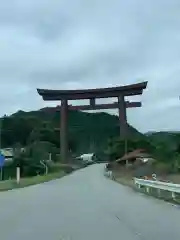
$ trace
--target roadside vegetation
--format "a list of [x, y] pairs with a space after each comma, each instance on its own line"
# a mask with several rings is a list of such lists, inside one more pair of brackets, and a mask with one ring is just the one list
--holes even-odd
[[[180, 171], [180, 134], [171, 134], [170, 137], [170, 141], [164, 140], [165, 138], [164, 137], [160, 139], [159, 138], [156, 140], [155, 136], [151, 137], [152, 136], [142, 136], [135, 138], [130, 138], [126, 140], [126, 141], [119, 138], [115, 138], [110, 140], [108, 144], [108, 146], [106, 150], [106, 155], [107, 153], [109, 157], [109, 161], [116, 161], [114, 160], [121, 158], [124, 154], [126, 150], [127, 153], [133, 151], [137, 149], [145, 149], [145, 151], [151, 155], [151, 157], [155, 159], [155, 160], [154, 164], [153, 162], [154, 168], [159, 174], [168, 175], [176, 174], [176, 176], [179, 175]], [[177, 181], [177, 176], [176, 179]]]
[[[158, 180], [162, 181], [175, 183], [180, 184], [180, 133], [157, 133], [157, 139], [155, 132], [152, 136], [144, 137], [133, 139], [127, 139], [126, 146], [126, 151], [130, 152], [136, 149], [145, 149], [151, 156], [155, 161], [149, 166], [153, 171], [156, 175]], [[124, 165], [118, 165], [118, 163], [114, 163], [114, 159], [118, 159], [123, 156], [123, 152], [125, 148], [125, 141], [121, 139], [117, 138], [109, 142], [109, 146], [106, 150], [110, 157], [110, 161], [116, 165], [112, 168], [113, 174], [113, 178], [115, 181], [120, 183], [144, 194], [176, 204], [180, 205], [180, 194], [175, 193], [175, 197], [172, 197], [172, 193], [168, 191], [163, 190], [159, 191], [153, 188], [149, 188], [149, 192], [146, 191], [146, 187], [137, 188], [134, 183], [134, 178], [138, 168], [138, 165], [133, 165], [128, 167]], [[153, 175], [144, 175], [144, 177], [150, 177]]]

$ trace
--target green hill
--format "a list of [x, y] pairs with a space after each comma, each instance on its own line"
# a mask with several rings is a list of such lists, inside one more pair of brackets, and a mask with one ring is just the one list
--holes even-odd
[[180, 134], [177, 130], [177, 132], [170, 132], [172, 131], [168, 132], [163, 131], [161, 132], [154, 132], [150, 134], [148, 134], [148, 138], [152, 141], [157, 144], [163, 143], [164, 145], [168, 146], [168, 148], [173, 150], [177, 149], [177, 144], [178, 146], [180, 138]]
[[[2, 121], [2, 147], [9, 147], [15, 145], [13, 144], [19, 143], [23, 146], [28, 144], [29, 139], [34, 138], [40, 138], [40, 140], [52, 142], [54, 144], [58, 147], [60, 146], [59, 138], [60, 130], [56, 130], [60, 127], [60, 112], [55, 111], [55, 108], [44, 108], [39, 110], [27, 112], [19, 111], [8, 117], [4, 117]], [[81, 152], [85, 152], [94, 151], [102, 149], [106, 146], [108, 139], [115, 137], [119, 135], [119, 120], [117, 116], [106, 113], [91, 113], [76, 111], [69, 111], [68, 118], [69, 144], [74, 152], [80, 153]], [[129, 136], [137, 136], [142, 135], [133, 127], [128, 125]]]

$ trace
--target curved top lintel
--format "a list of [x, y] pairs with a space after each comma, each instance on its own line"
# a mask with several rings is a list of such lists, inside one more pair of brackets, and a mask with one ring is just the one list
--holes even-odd
[[98, 98], [116, 97], [122, 94], [126, 96], [137, 95], [141, 95], [143, 91], [147, 86], [147, 82], [142, 82], [140, 83], [122, 86], [103, 88], [90, 89], [70, 90], [59, 90], [41, 89], [37, 89], [38, 94], [43, 97], [44, 100], [59, 100], [66, 99], [70, 100], [81, 99]]

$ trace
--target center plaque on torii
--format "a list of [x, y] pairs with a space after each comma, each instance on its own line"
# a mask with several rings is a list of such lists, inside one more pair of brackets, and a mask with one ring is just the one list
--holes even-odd
[[[60, 136], [61, 151], [61, 155], [64, 162], [67, 160], [68, 156], [68, 125], [67, 127], [68, 110], [84, 110], [89, 111], [89, 110], [112, 109], [118, 109], [119, 111], [120, 132], [120, 136], [123, 138], [127, 137], [128, 132], [127, 131], [127, 119], [126, 108], [141, 107], [141, 102], [133, 102], [125, 101], [125, 97], [128, 96], [142, 95], [143, 91], [147, 86], [147, 82], [142, 82], [140, 83], [123, 86], [104, 88], [92, 89], [70, 90], [57, 90], [41, 89], [37, 89], [38, 94], [46, 101], [61, 101], [60, 111], [61, 113]], [[117, 102], [106, 104], [96, 104], [96, 99], [101, 98], [113, 98], [117, 96]], [[76, 106], [68, 105], [68, 100], [83, 100], [85, 99], [89, 99], [89, 105], [80, 105]]]

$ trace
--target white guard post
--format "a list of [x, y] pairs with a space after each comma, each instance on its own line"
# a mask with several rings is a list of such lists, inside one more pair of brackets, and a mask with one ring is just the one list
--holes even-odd
[[20, 182], [20, 167], [17, 167], [16, 170], [16, 181], [18, 185]]

